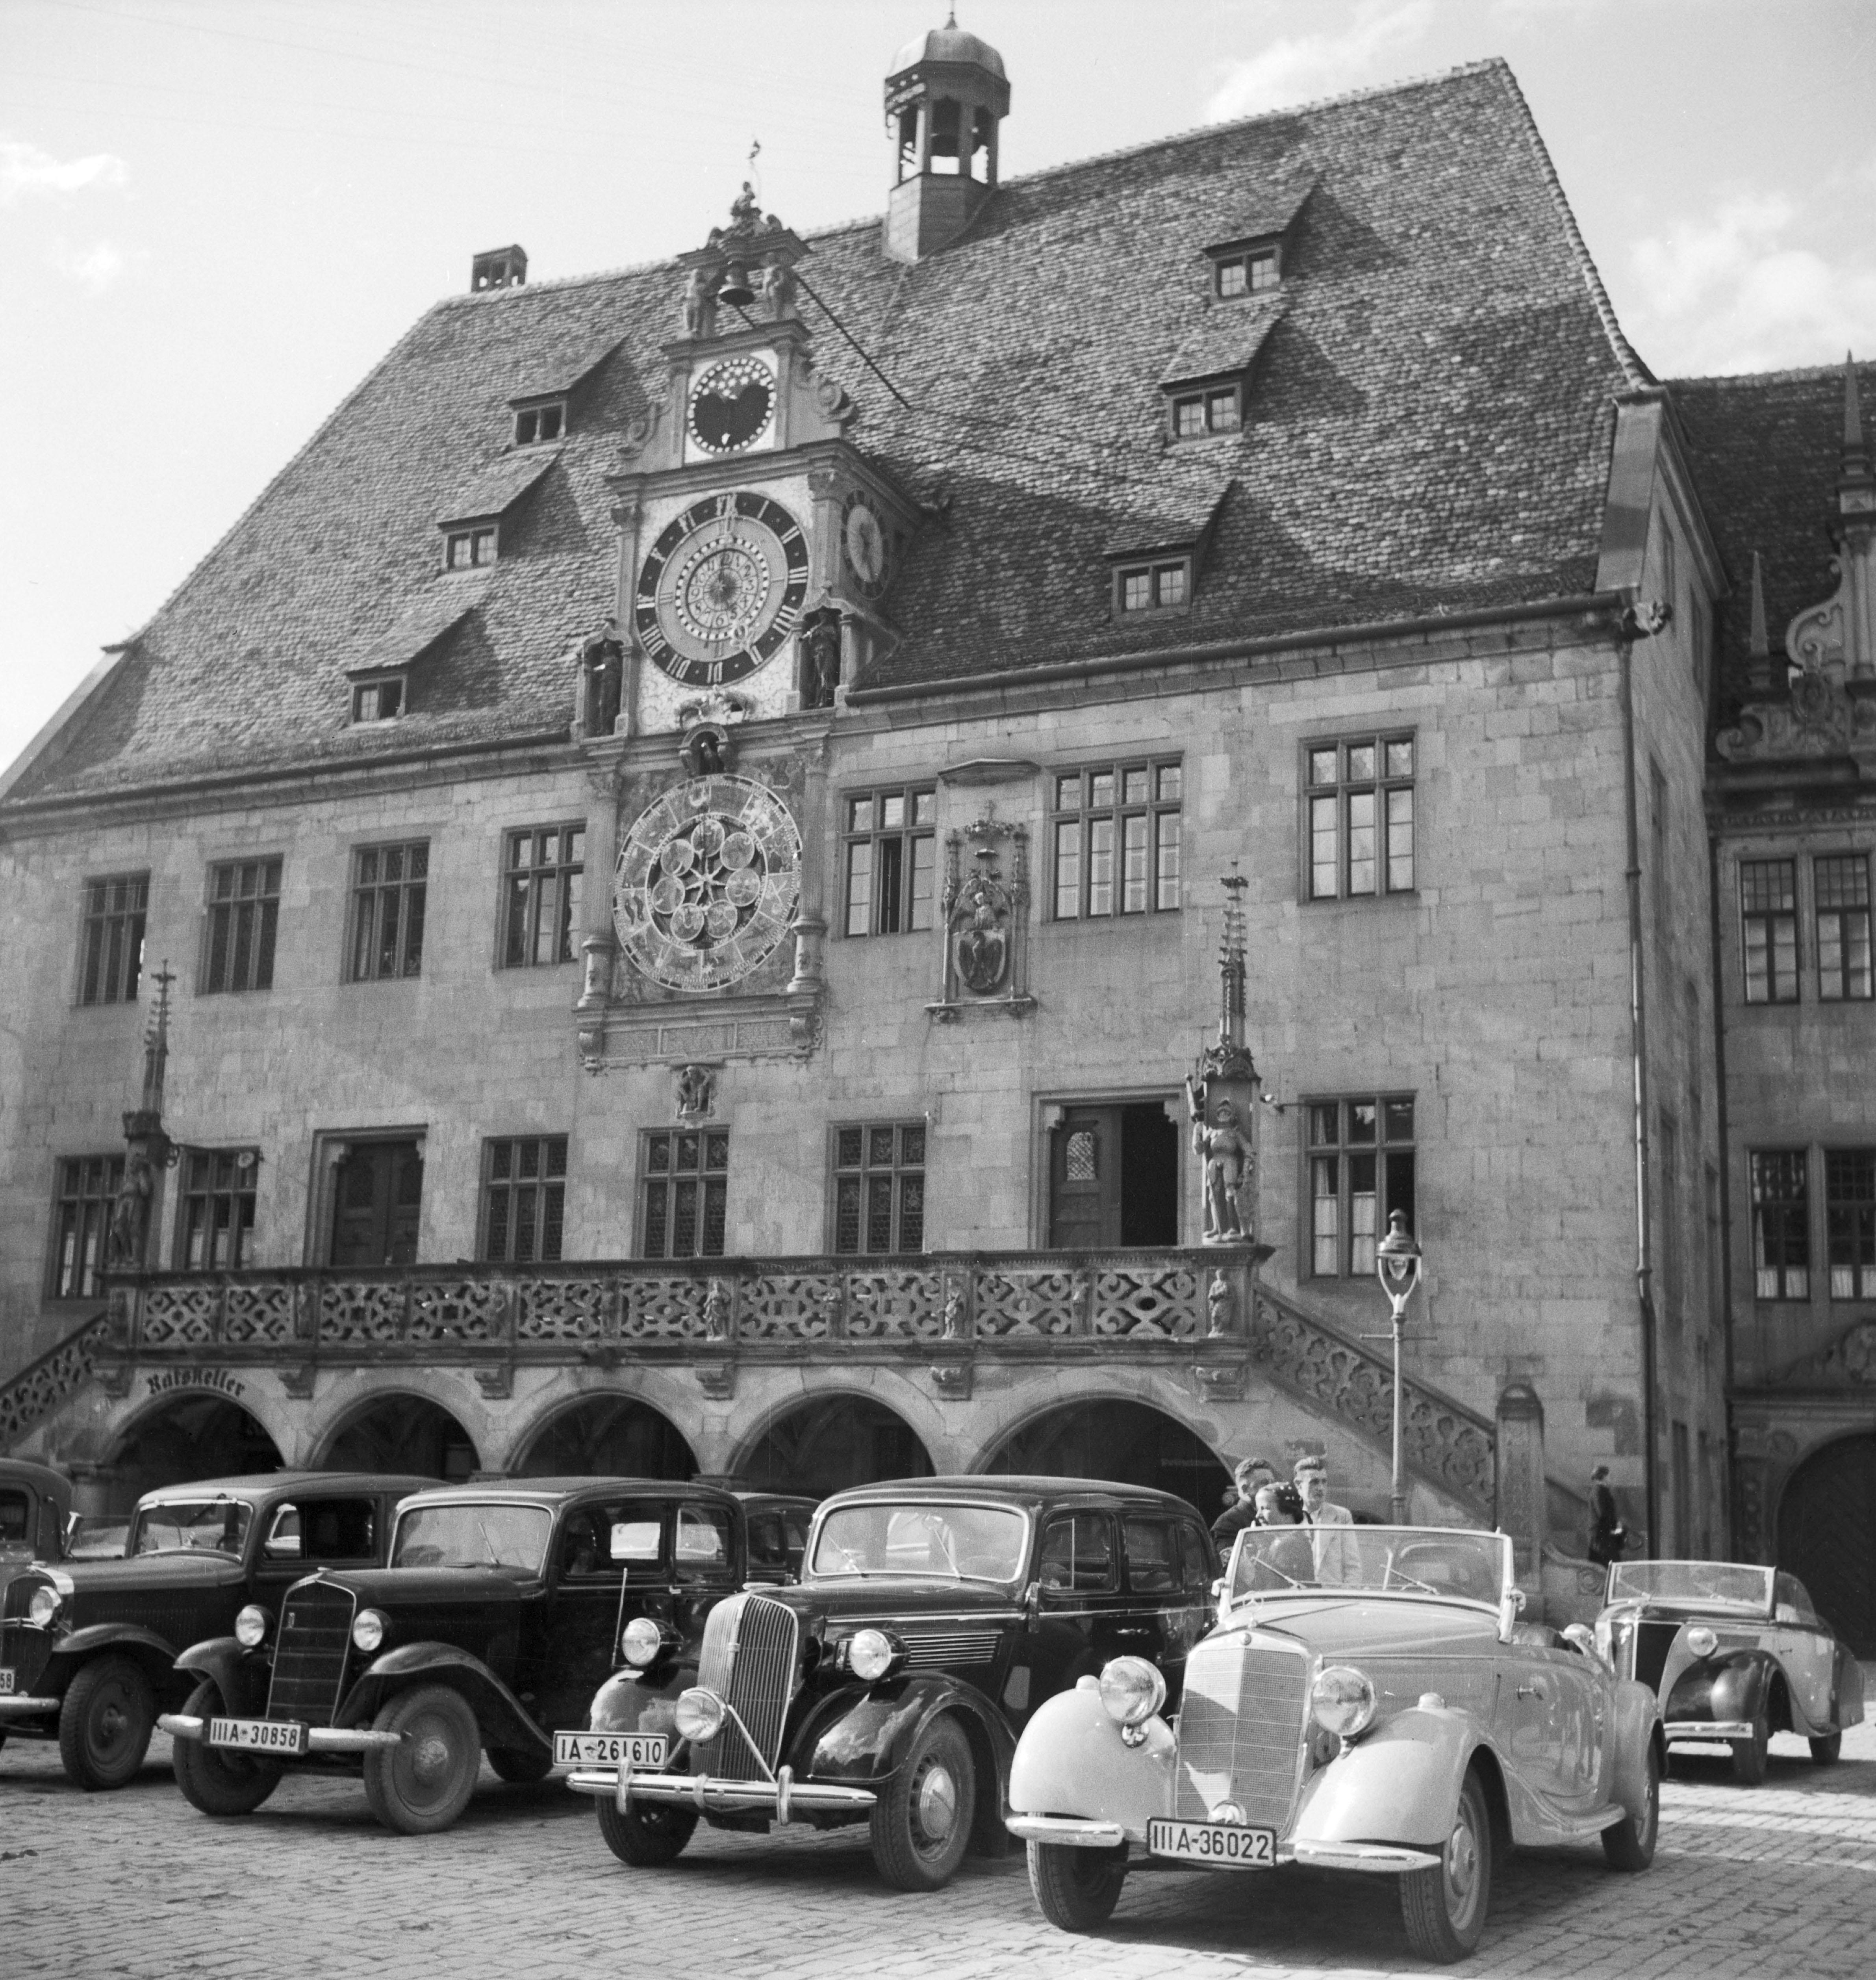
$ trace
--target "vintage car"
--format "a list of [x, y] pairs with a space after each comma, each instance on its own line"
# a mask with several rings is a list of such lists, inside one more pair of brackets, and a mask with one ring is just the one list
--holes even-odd
[[1839, 1758], [1843, 1729], [1864, 1720], [1862, 1675], [1856, 1658], [1817, 1612], [1801, 1583], [1768, 1566], [1694, 1560], [1643, 1560], [1612, 1564], [1595, 1634], [1598, 1649], [1619, 1671], [1653, 1689], [1659, 1699], [1668, 1743], [1727, 1743], [1736, 1779], [1755, 1786], [1765, 1778], [1770, 1734], [1782, 1730], [1806, 1738], [1815, 1762], [1828, 1765]]
[[365, 1566], [382, 1560], [393, 1506], [424, 1480], [371, 1474], [279, 1473], [190, 1483], [144, 1494], [131, 1517], [128, 1550], [117, 1558], [66, 1560], [25, 1570], [6, 1589], [0, 1620], [0, 1726], [15, 1736], [56, 1739], [67, 1774], [88, 1790], [117, 1789], [134, 1776], [146, 1755], [159, 1707], [179, 1705], [195, 1681], [177, 1671], [178, 1653], [202, 1636], [227, 1631], [250, 1606], [271, 1610], [312, 1562]]
[[799, 1580], [805, 1550], [807, 1536], [818, 1501], [810, 1497], [752, 1489], [734, 1482], [723, 1481], [743, 1507], [747, 1534], [749, 1579], [784, 1584]]
[[1653, 1859], [1665, 1749], [1653, 1693], [1612, 1671], [1582, 1627], [1565, 1636], [1521, 1622], [1509, 1537], [1471, 1530], [1362, 1527], [1246, 1530], [1235, 1542], [1215, 1628], [1190, 1653], [1176, 1721], [1162, 1677], [1145, 1659], [1123, 1656], [1042, 1708], [1024, 1732], [1012, 1768], [1008, 1828], [1028, 1843], [1031, 1885], [1043, 1914], [1064, 1930], [1090, 1931], [1108, 1919], [1130, 1870], [1192, 1868], [1266, 1871], [1292, 1863], [1396, 1875], [1408, 1939], [1421, 1955], [1444, 1962], [1476, 1946], [1486, 1917], [1495, 1859], [1506, 1846], [1600, 1841], [1612, 1868], [1640, 1871]]
[[557, 1764], [612, 1755], [616, 1746], [579, 1730], [594, 1692], [621, 1663], [621, 1637], [638, 1630], [695, 1659], [709, 1612], [741, 1587], [748, 1572], [745, 1513], [737, 1497], [718, 1488], [639, 1478], [578, 1478], [431, 1487], [400, 1504], [387, 1566], [371, 1572], [324, 1571], [287, 1589], [275, 1615], [257, 1606], [235, 1618], [234, 1636], [194, 1644], [179, 1661], [197, 1687], [181, 1710], [159, 1722], [174, 1735], [176, 1779], [191, 1804], [210, 1816], [245, 1815], [267, 1799], [289, 1766], [361, 1775], [372, 1812], [388, 1827], [408, 1835], [442, 1830], [457, 1819], [474, 1788], [483, 1751], [504, 1780], [537, 1781]]
[[[64, 1536], [71, 1516], [71, 1485], [62, 1473], [52, 1468], [30, 1460], [0, 1457], [0, 1598], [13, 1576], [34, 1561], [55, 1562], [65, 1556]], [[0, 1741], [4, 1739], [5, 1723], [0, 1720]]]
[[848, 1490], [822, 1503], [811, 1532], [801, 1586], [782, 1591], [748, 1590], [712, 1611], [694, 1669], [682, 1646], [628, 1632], [624, 1671], [593, 1699], [590, 1729], [616, 1741], [606, 1767], [576, 1769], [569, 1786], [596, 1798], [604, 1840], [628, 1865], [663, 1864], [682, 1851], [701, 1818], [721, 1827], [761, 1832], [792, 1820], [822, 1827], [867, 1821], [879, 1873], [901, 1890], [933, 1890], [955, 1875], [968, 1846], [1002, 1849], [1001, 1819], [1016, 1732], [1039, 1706], [1121, 1652], [1150, 1661], [1176, 1695], [1187, 1651], [1207, 1623], [1217, 1553], [1204, 1526], [1187, 1502], [1147, 1489], [1059, 1478], [967, 1477], [898, 1481]]

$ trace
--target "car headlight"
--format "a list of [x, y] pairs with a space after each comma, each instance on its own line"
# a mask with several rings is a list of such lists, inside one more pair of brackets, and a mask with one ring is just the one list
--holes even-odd
[[1102, 1703], [1110, 1716], [1124, 1727], [1137, 1726], [1160, 1709], [1166, 1698], [1166, 1684], [1161, 1673], [1146, 1659], [1125, 1655], [1107, 1663], [1099, 1675], [1098, 1686]]
[[887, 1676], [901, 1653], [899, 1647], [886, 1632], [868, 1627], [855, 1633], [847, 1646], [847, 1666], [852, 1675], [865, 1683], [875, 1683]]
[[381, 1645], [388, 1631], [388, 1619], [380, 1612], [367, 1608], [360, 1612], [354, 1619], [351, 1631], [352, 1642], [358, 1649], [368, 1654], [375, 1652]]
[[636, 1668], [643, 1669], [656, 1661], [666, 1646], [666, 1633], [659, 1623], [649, 1616], [635, 1617], [626, 1625], [620, 1643], [624, 1661]]
[[267, 1612], [263, 1607], [249, 1604], [241, 1610], [234, 1620], [234, 1633], [237, 1641], [243, 1647], [251, 1649], [259, 1646], [266, 1639], [271, 1620]]
[[1356, 1737], [1373, 1723], [1378, 1706], [1373, 1683], [1362, 1672], [1348, 1666], [1328, 1666], [1319, 1673], [1311, 1686], [1310, 1698], [1311, 1714], [1320, 1726], [1346, 1740]]
[[30, 1597], [27, 1613], [28, 1620], [35, 1626], [42, 1628], [49, 1627], [58, 1614], [61, 1604], [61, 1596], [55, 1587], [42, 1586], [35, 1590]]
[[1712, 1656], [1718, 1649], [1718, 1641], [1716, 1633], [1711, 1628], [1705, 1626], [1695, 1626], [1686, 1631], [1685, 1639], [1688, 1648], [1696, 1657], [1704, 1659]]
[[674, 1709], [674, 1723], [679, 1736], [693, 1743], [708, 1743], [721, 1731], [727, 1713], [724, 1701], [709, 1689], [695, 1686], [682, 1692]]

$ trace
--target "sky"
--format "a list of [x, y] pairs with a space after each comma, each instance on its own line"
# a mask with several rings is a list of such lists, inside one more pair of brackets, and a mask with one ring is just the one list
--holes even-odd
[[[701, 244], [755, 160], [762, 204], [800, 232], [882, 210], [890, 175], [880, 89], [898, 48], [943, 18], [945, 0], [0, 0], [0, 766], [15, 758], [111, 643], [139, 629], [395, 339], [437, 297], [466, 287], [474, 251], [519, 241], [538, 280], [658, 260]], [[1206, 125], [1503, 55], [1516, 73], [1630, 341], [1661, 377], [1834, 364], [1876, 341], [1876, 0], [962, 0], [960, 22], [1003, 53], [1014, 91], [1001, 154], [1005, 178]]]

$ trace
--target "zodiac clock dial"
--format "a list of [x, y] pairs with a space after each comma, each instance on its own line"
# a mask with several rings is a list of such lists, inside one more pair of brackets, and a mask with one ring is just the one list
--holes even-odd
[[632, 825], [619, 857], [613, 898], [614, 926], [629, 961], [644, 975], [667, 989], [696, 992], [720, 988], [748, 976], [771, 956], [789, 932], [799, 899], [802, 842], [794, 819], [777, 793], [748, 779], [719, 775], [694, 779], [659, 797]]
[[745, 356], [727, 359], [708, 368], [695, 382], [687, 405], [687, 424], [691, 440], [709, 453], [721, 455], [744, 451], [763, 437], [773, 418], [775, 400], [775, 377], [766, 365], [756, 357]]
[[795, 631], [809, 580], [809, 547], [802, 528], [782, 505], [758, 493], [737, 492], [711, 496], [692, 505], [663, 530], [641, 566], [635, 596], [633, 622], [637, 638], [652, 663], [675, 679], [689, 686], [716, 686], [745, 677], [769, 660]]

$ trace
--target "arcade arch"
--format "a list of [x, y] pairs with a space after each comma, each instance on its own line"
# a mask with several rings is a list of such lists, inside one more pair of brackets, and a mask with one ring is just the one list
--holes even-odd
[[128, 1511], [142, 1493], [163, 1487], [204, 1479], [271, 1472], [281, 1467], [283, 1457], [272, 1436], [253, 1413], [223, 1395], [196, 1392], [168, 1397], [134, 1419], [117, 1442], [103, 1470], [108, 1480], [106, 1511]]
[[516, 1477], [618, 1476], [688, 1480], [699, 1470], [692, 1447], [668, 1417], [636, 1397], [613, 1392], [587, 1395], [553, 1412], [521, 1442], [510, 1473]]
[[1233, 1487], [1230, 1470], [1200, 1439], [1171, 1414], [1147, 1404], [1118, 1397], [1097, 1397], [1056, 1405], [1027, 1419], [994, 1446], [980, 1467], [988, 1474], [1035, 1474], [1107, 1480], [1164, 1490], [1188, 1500], [1209, 1523], [1223, 1510]]
[[758, 1489], [802, 1493], [818, 1499], [849, 1487], [892, 1479], [932, 1475], [934, 1467], [925, 1444], [905, 1418], [870, 1396], [846, 1391], [822, 1391], [801, 1397], [771, 1412], [746, 1449], [737, 1468], [739, 1476]]
[[1792, 1472], [1780, 1497], [1777, 1523], [1777, 1563], [1803, 1582], [1820, 1612], [1860, 1657], [1876, 1654], [1876, 1435], [1865, 1433], [1837, 1438], [1813, 1452]]
[[470, 1434], [449, 1410], [427, 1397], [403, 1392], [378, 1394], [344, 1420], [327, 1443], [318, 1467], [324, 1470], [427, 1475], [447, 1482], [464, 1480], [480, 1468], [480, 1459]]

